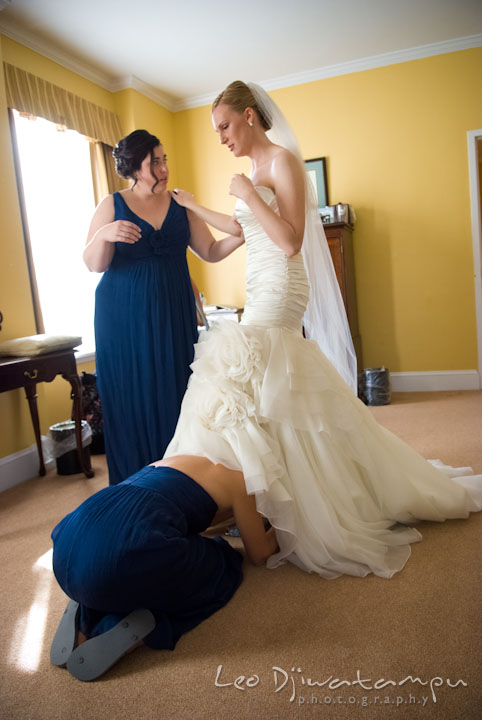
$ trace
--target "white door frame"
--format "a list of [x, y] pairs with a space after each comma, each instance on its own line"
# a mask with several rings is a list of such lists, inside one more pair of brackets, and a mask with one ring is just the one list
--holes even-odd
[[482, 388], [482, 229], [480, 184], [482, 180], [479, 176], [478, 163], [478, 152], [477, 141], [482, 139], [482, 129], [467, 131], [470, 194], [471, 216], [474, 268], [474, 280], [476, 311], [479, 387]]

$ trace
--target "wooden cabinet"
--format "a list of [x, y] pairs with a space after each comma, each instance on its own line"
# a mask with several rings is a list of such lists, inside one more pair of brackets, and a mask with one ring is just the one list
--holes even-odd
[[357, 359], [358, 370], [359, 374], [363, 369], [361, 337], [359, 333], [354, 269], [353, 246], [353, 227], [341, 222], [324, 224], [324, 228], [344, 303], [347, 315]]

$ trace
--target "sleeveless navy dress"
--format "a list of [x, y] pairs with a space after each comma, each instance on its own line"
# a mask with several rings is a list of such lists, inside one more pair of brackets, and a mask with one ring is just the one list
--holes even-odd
[[193, 358], [193, 346], [197, 339], [197, 327], [195, 305], [186, 257], [190, 234], [186, 210], [172, 200], [162, 227], [158, 230], [131, 211], [120, 193], [114, 193], [115, 220], [128, 220], [140, 226], [142, 235], [136, 244], [117, 243], [111, 264], [102, 277], [96, 291], [95, 317], [96, 367], [103, 414], [105, 444], [110, 484], [121, 482], [142, 467], [162, 457], [175, 429]]
[[68, 596], [80, 603], [80, 630], [89, 638], [107, 631], [133, 610], [143, 608], [151, 609], [156, 621], [156, 627], [145, 639], [146, 644], [155, 649], [173, 649], [180, 636], [193, 628], [228, 602], [242, 581], [242, 555], [221, 537], [209, 538], [198, 535], [211, 524], [217, 508], [216, 503], [204, 489], [187, 475], [172, 468], [147, 466], [122, 483], [98, 491], [61, 521], [52, 532], [54, 573], [59, 584]]

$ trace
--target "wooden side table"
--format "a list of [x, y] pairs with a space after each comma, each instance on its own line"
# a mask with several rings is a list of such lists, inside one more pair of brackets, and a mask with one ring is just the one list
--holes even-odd
[[74, 350], [71, 349], [28, 357], [0, 357], [0, 392], [3, 392], [24, 387], [30, 410], [40, 462], [39, 475], [43, 476], [46, 472], [45, 468], [42, 448], [37, 403], [36, 385], [40, 382], [51, 382], [59, 373], [71, 386], [71, 395], [73, 402], [73, 414], [79, 463], [83, 473], [89, 478], [94, 476], [90, 461], [82, 446], [81, 429], [81, 398], [82, 392], [80, 380], [78, 376]]

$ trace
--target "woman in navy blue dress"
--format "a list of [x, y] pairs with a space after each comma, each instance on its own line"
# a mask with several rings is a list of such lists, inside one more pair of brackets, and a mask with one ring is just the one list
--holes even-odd
[[83, 259], [90, 270], [104, 273], [96, 292], [95, 326], [96, 346], [96, 368], [103, 413], [105, 444], [110, 484], [116, 484], [163, 454], [174, 432], [189, 375], [197, 333], [195, 302], [186, 257], [188, 246], [205, 261], [216, 262], [224, 258], [244, 242], [240, 228], [233, 221], [233, 235], [216, 242], [204, 222], [175, 203], [167, 189], [168, 173], [166, 155], [158, 138], [143, 130], [137, 130], [120, 141], [114, 151], [117, 174], [134, 181], [130, 188], [104, 198], [97, 208], [92, 220]]
[[54, 574], [64, 592], [71, 598], [52, 643], [51, 662], [58, 666], [65, 666], [74, 677], [86, 681], [99, 677], [123, 655], [142, 642], [155, 649], [173, 649], [179, 638], [226, 604], [242, 582], [242, 555], [220, 537], [211, 538], [200, 535], [205, 529], [234, 515], [249, 561], [260, 565], [277, 550], [277, 540], [273, 527], [266, 531], [253, 494], [248, 496], [243, 474], [197, 456], [178, 456], [164, 459], [142, 469], [123, 482], [97, 492], [61, 521], [52, 532]]

